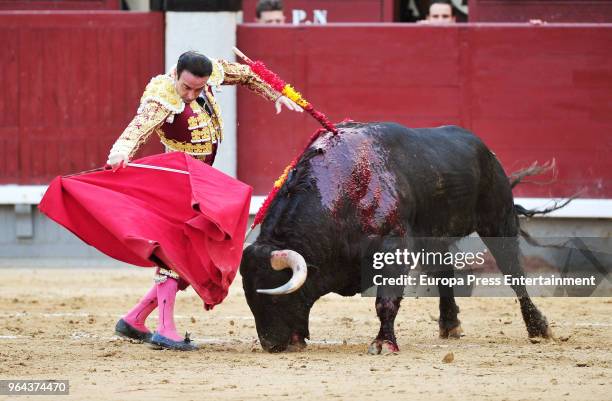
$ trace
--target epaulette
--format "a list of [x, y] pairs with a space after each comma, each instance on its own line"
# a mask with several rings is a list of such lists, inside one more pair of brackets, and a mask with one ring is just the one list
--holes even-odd
[[159, 75], [152, 78], [150, 82], [148, 83], [140, 101], [140, 107], [143, 107], [147, 102], [154, 101], [160, 104], [174, 114], [179, 114], [183, 112], [185, 104], [180, 97], [175, 88], [173, 80], [169, 75]]
[[212, 72], [207, 82], [208, 86], [217, 86], [221, 85], [224, 79], [224, 71], [223, 67], [219, 61], [214, 59], [211, 59], [213, 67]]

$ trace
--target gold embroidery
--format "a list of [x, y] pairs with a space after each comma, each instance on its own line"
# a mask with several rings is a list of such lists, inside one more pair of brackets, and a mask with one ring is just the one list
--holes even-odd
[[210, 120], [210, 116], [206, 113], [202, 113], [197, 116], [197, 121], [199, 126], [205, 126], [209, 124]]
[[[221, 142], [223, 138], [223, 122], [219, 107], [214, 97], [205, 88], [205, 94], [212, 109], [212, 117], [196, 102], [192, 102], [192, 108], [196, 114], [188, 119], [189, 130], [192, 131], [192, 141], [201, 141], [194, 143], [184, 143], [165, 138], [160, 126], [168, 118], [184, 111], [185, 104], [176, 91], [173, 78], [168, 75], [158, 75], [149, 82], [141, 98], [141, 104], [137, 114], [114, 144], [111, 151], [122, 151], [133, 157], [141, 144], [145, 142], [152, 132], [156, 131], [162, 141], [170, 150], [183, 151], [203, 160], [205, 156], [212, 153], [213, 143]], [[251, 71], [248, 66], [237, 63], [233, 63], [222, 60], [213, 60], [213, 72], [207, 84], [214, 86], [220, 84], [232, 85], [241, 84], [268, 100], [276, 101], [281, 95]]]
[[207, 93], [206, 95], [210, 105], [212, 106], [213, 111], [213, 115], [210, 119], [214, 128], [213, 128], [215, 132], [214, 135], [215, 138], [214, 143], [218, 141], [221, 142], [223, 137], [222, 138], [223, 124], [220, 109], [215, 99], [211, 94]]
[[138, 149], [147, 139], [156, 127], [160, 126], [168, 116], [170, 112], [156, 102], [148, 102], [141, 108], [139, 113], [135, 116], [114, 144], [111, 151], [120, 151], [128, 154], [130, 159], [132, 158]]
[[195, 144], [180, 142], [172, 139], [166, 138], [160, 130], [158, 130], [158, 134], [160, 137], [162, 143], [168, 148], [173, 151], [179, 151], [187, 153], [191, 155], [198, 156], [208, 155], [212, 153], [212, 143], [210, 142], [199, 143]]
[[159, 75], [151, 79], [144, 92], [141, 98], [141, 105], [150, 101], [155, 101], [166, 107], [175, 114], [181, 113], [184, 109], [184, 103], [178, 94], [175, 87], [173, 78], [167, 75]]
[[230, 62], [223, 60], [218, 60], [222, 67], [224, 72], [224, 77], [223, 84], [230, 85], [242, 84], [254, 92], [267, 99], [273, 101], [275, 101], [282, 95], [276, 91], [269, 85], [262, 80], [246, 65]]
[[224, 70], [222, 65], [219, 61], [212, 59], [211, 60], [213, 65], [213, 69], [211, 74], [208, 79], [207, 84], [211, 86], [218, 86], [222, 84], [224, 80]]
[[197, 114], [204, 112], [202, 108], [197, 101], [193, 101], [190, 105], [191, 108], [194, 113]]
[[205, 128], [203, 129], [197, 129], [192, 131], [191, 134], [191, 142], [194, 143], [199, 142], [210, 141], [211, 139], [210, 130], [209, 128]]
[[192, 130], [205, 127], [209, 125], [211, 121], [211, 117], [206, 113], [200, 113], [200, 114], [188, 118], [188, 130]]

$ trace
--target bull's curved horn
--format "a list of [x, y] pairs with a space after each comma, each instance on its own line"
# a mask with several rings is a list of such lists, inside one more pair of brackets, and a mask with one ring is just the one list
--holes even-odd
[[293, 274], [290, 280], [285, 284], [279, 287], [272, 289], [257, 289], [258, 293], [273, 295], [277, 295], [288, 294], [298, 290], [304, 283], [307, 277], [307, 266], [305, 260], [299, 253], [292, 250], [271, 251], [271, 257], [270, 261], [273, 269], [279, 271], [289, 267], [293, 270]]

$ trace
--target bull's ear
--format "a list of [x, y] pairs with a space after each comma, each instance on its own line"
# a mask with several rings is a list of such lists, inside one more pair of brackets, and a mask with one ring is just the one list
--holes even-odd
[[240, 265], [240, 274], [244, 277], [246, 272], [251, 269], [256, 265], [256, 250], [254, 245], [248, 245], [243, 251], [242, 257]]
[[244, 248], [243, 253], [243, 258], [247, 256], [256, 257], [260, 257], [264, 255], [265, 255], [265, 251], [263, 246], [259, 244], [255, 243], [254, 243]]

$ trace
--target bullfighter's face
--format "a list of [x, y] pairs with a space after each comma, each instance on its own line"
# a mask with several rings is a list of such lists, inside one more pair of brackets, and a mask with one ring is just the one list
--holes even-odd
[[308, 325], [309, 312], [312, 304], [306, 301], [301, 290], [290, 294], [280, 295], [271, 295], [258, 293], [257, 289], [277, 287], [287, 282], [291, 275], [290, 271], [275, 271], [270, 268], [270, 256], [271, 248], [251, 245], [244, 251], [240, 270], [242, 276], [244, 289], [247, 302], [254, 316], [259, 339], [263, 348], [269, 352], [277, 352], [297, 350], [305, 347], [305, 338], [309, 338]]
[[175, 82], [175, 87], [179, 95], [185, 104], [189, 104], [195, 100], [200, 94], [204, 89], [208, 80], [209, 76], [201, 77], [197, 76], [186, 70], [183, 70], [180, 75]]

